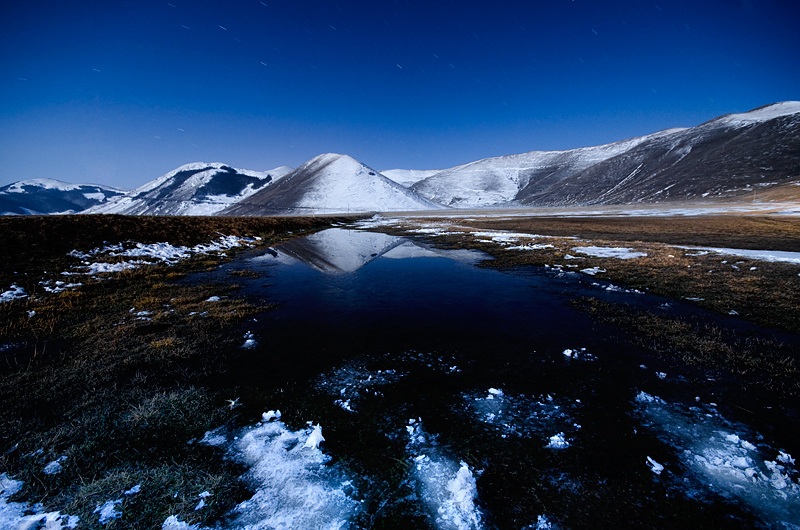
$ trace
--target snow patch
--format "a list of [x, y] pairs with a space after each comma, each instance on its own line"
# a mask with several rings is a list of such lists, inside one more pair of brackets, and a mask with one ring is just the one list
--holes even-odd
[[65, 528], [73, 529], [77, 527], [79, 522], [79, 516], [62, 515], [59, 511], [41, 513], [41, 505], [30, 506], [23, 502], [9, 502], [9, 498], [19, 492], [24, 485], [22, 481], [10, 478], [6, 473], [1, 473], [0, 478], [0, 528], [24, 530], [42, 527], [47, 530], [61, 530]]
[[9, 302], [16, 299], [24, 298], [28, 297], [27, 293], [25, 292], [24, 288], [20, 287], [15, 284], [12, 284], [9, 289], [10, 290], [0, 293], [0, 303]]
[[[213, 242], [192, 247], [174, 246], [165, 242], [147, 244], [127, 242], [95, 249], [89, 252], [84, 252], [73, 250], [68, 255], [84, 260], [82, 264], [72, 267], [72, 272], [61, 274], [93, 274], [118, 272], [156, 263], [172, 264], [195, 255], [201, 255], [224, 252], [228, 250], [242, 246], [252, 246], [257, 239], [232, 236], [224, 236]], [[124, 257], [145, 258], [110, 263], [106, 261], [94, 262], [88, 261], [97, 257], [108, 258]]]
[[177, 516], [173, 515], [167, 518], [164, 522], [162, 526], [162, 530], [200, 530], [199, 524], [188, 525], [188, 523], [181, 521]]
[[[725, 255], [729, 255], [751, 259], [772, 262], [782, 262], [800, 265], [800, 252], [765, 250], [731, 249], [733, 248], [711, 248], [691, 247], [681, 246], [680, 248], [694, 250], [699, 252], [695, 254], [685, 254], [688, 255], [702, 255], [711, 252]], [[749, 270], [755, 270], [754, 267]]]
[[561, 432], [554, 435], [549, 438], [549, 442], [546, 447], [553, 449], [564, 449], [569, 447], [570, 443], [567, 441], [563, 432]]
[[[641, 391], [635, 398], [638, 416], [646, 427], [653, 430], [664, 442], [673, 447], [686, 469], [685, 476], [676, 479], [676, 485], [684, 490], [688, 496], [694, 497], [709, 490], [745, 505], [769, 524], [793, 523], [800, 520], [800, 474], [794, 465], [794, 459], [783, 451], [776, 450], [763, 440], [756, 446], [747, 439], [762, 439], [758, 434], [748, 432], [745, 426], [727, 421], [711, 403], [705, 406], [698, 402], [690, 407], [675, 403], [670, 403]], [[648, 457], [648, 463], [654, 473], [664, 468]]]
[[408, 447], [410, 453], [414, 454], [412, 461], [414, 466], [412, 472], [418, 490], [429, 511], [438, 530], [477, 530], [483, 528], [481, 512], [476, 505], [477, 491], [476, 481], [473, 472], [465, 462], [458, 463], [444, 456], [440, 451], [436, 442], [424, 429], [420, 419], [411, 419], [406, 427], [409, 438]]
[[122, 516], [122, 511], [117, 511], [115, 507], [118, 504], [122, 503], [123, 499], [119, 499], [106, 501], [103, 505], [97, 505], [93, 513], [99, 513], [99, 522], [102, 526], [109, 522]]
[[337, 529], [346, 527], [351, 517], [358, 511], [359, 503], [353, 498], [354, 488], [351, 482], [338, 467], [329, 464], [330, 458], [319, 449], [319, 443], [323, 440], [320, 425], [292, 432], [280, 419], [280, 413], [269, 410], [262, 415], [263, 422], [243, 430], [236, 435], [228, 448], [229, 457], [241, 461], [251, 469], [242, 478], [256, 490], [253, 497], [239, 504], [232, 512], [233, 519], [230, 528], [314, 528]]
[[588, 255], [593, 257], [625, 259], [631, 259], [648, 256], [643, 252], [638, 252], [631, 248], [621, 247], [608, 247], [586, 246], [584, 247], [576, 247], [572, 249], [575, 252]]
[[67, 456], [62, 456], [55, 460], [50, 462], [44, 467], [43, 472], [48, 475], [54, 475], [59, 473], [63, 471], [63, 466], [62, 468], [61, 462], [67, 459]]

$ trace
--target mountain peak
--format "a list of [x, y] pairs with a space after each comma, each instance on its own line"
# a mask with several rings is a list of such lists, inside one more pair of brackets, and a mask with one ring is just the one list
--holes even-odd
[[405, 210], [423, 210], [441, 208], [438, 204], [424, 198], [386, 177], [376, 170], [347, 155], [332, 153], [326, 153], [313, 158], [283, 178], [274, 185], [223, 211], [222, 215], [307, 214], [327, 212], [355, 212]]

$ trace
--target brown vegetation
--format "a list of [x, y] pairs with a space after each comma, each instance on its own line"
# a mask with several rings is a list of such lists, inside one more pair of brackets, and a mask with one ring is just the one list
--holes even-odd
[[[223, 234], [258, 236], [270, 244], [325, 227], [341, 219], [175, 218], [104, 216], [0, 218], [0, 243], [7, 251], [0, 262], [0, 282], [24, 285], [33, 296], [0, 305], [0, 402], [0, 470], [26, 482], [21, 497], [42, 502], [46, 508], [80, 516], [82, 527], [98, 527], [94, 508], [138, 483], [147, 494], [147, 501], [125, 496], [123, 518], [109, 522], [104, 528], [156, 528], [172, 513], [192, 523], [205, 522], [226, 513], [247, 494], [237, 477], [243, 472], [237, 464], [221, 459], [216, 448], [186, 444], [210, 429], [234, 421], [239, 411], [229, 405], [227, 392], [214, 383], [244, 340], [231, 329], [250, 315], [268, 310], [270, 306], [255, 306], [235, 297], [236, 284], [206, 284], [195, 286], [175, 282], [193, 271], [215, 268], [234, 252], [201, 256], [172, 265], [153, 265], [82, 281], [84, 286], [56, 294], [37, 291], [38, 282], [72, 266], [77, 261], [65, 254], [72, 249], [84, 250], [127, 240], [191, 245], [213, 241]], [[212, 491], [207, 510], [193, 511], [201, 491]], [[62, 472], [50, 476], [42, 471], [46, 464], [62, 457]]]
[[[531, 218], [425, 219], [424, 223], [439, 223], [445, 233], [434, 238], [435, 243], [460, 248], [475, 248], [486, 252], [496, 258], [483, 264], [490, 267], [507, 267], [525, 265], [562, 267], [566, 270], [598, 267], [603, 270], [595, 277], [651, 293], [678, 299], [688, 299], [699, 306], [724, 314], [736, 314], [741, 318], [769, 327], [800, 334], [800, 267], [795, 264], [763, 261], [681, 248], [671, 245], [684, 245], [771, 250], [800, 251], [800, 218], [792, 217], [707, 216], [703, 217]], [[533, 250], [510, 250], [499, 244], [475, 237], [472, 232], [487, 229], [520, 232], [532, 234], [524, 243], [549, 244], [552, 248]], [[646, 253], [646, 257], [627, 259], [592, 257], [576, 253], [577, 247], [588, 246], [624, 247]], [[417, 226], [417, 221], [407, 219], [403, 225], [385, 230], [399, 235]], [[570, 254], [580, 259], [569, 259]]]

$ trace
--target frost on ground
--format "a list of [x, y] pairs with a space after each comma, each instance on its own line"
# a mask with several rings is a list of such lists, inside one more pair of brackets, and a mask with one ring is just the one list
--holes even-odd
[[468, 465], [464, 462], [457, 463], [443, 455], [436, 442], [424, 429], [420, 419], [411, 419], [406, 427], [409, 439], [407, 448], [412, 457], [413, 468], [412, 473], [419, 492], [429, 511], [438, 530], [477, 530], [483, 528], [481, 512], [476, 505], [477, 489], [475, 477]]
[[0, 475], [0, 529], [17, 530], [40, 528], [44, 528], [48, 530], [60, 530], [66, 528], [72, 529], [78, 527], [79, 521], [78, 516], [62, 515], [59, 511], [49, 512], [43, 512], [40, 505], [31, 506], [27, 503], [17, 502], [9, 502], [9, 498], [20, 491], [23, 485], [23, 481], [13, 480], [4, 473]]
[[[800, 474], [795, 466], [795, 459], [785, 452], [771, 447], [756, 434], [748, 432], [743, 425], [733, 424], [721, 416], [713, 406], [706, 407], [699, 403], [691, 407], [666, 402], [659, 397], [640, 392], [636, 397], [637, 413], [645, 426], [651, 429], [679, 455], [686, 474], [675, 483], [688, 497], [702, 496], [709, 489], [726, 498], [743, 503], [770, 525], [795, 524], [800, 520]], [[665, 467], [648, 457], [648, 464], [653, 472], [659, 474]]]
[[[355, 490], [349, 479], [335, 466], [329, 464], [330, 459], [318, 446], [324, 439], [320, 425], [292, 432], [281, 420], [279, 411], [270, 411], [263, 414], [261, 422], [233, 435], [226, 435], [223, 430], [209, 431], [201, 442], [226, 448], [229, 457], [241, 461], [250, 468], [242, 478], [255, 490], [254, 496], [240, 504], [231, 512], [232, 520], [228, 528], [237, 529], [307, 528], [336, 529], [346, 528], [358, 509], [360, 503], [353, 498]], [[178, 529], [191, 528], [176, 518], [171, 518], [164, 522], [164, 528]]]
[[551, 396], [535, 398], [522, 395], [512, 396], [499, 389], [490, 388], [486, 394], [467, 394], [464, 398], [475, 417], [483, 423], [498, 431], [503, 439], [512, 436], [542, 439], [546, 447], [562, 450], [570, 445], [569, 438], [575, 435], [580, 428], [567, 411], [568, 407], [561, 404]]

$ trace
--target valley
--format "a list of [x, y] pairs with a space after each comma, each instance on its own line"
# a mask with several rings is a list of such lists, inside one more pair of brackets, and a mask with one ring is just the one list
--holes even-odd
[[440, 217], [394, 214], [356, 218], [82, 216], [4, 217], [3, 246], [11, 251], [3, 269], [3, 319], [3, 447], [1, 504], [14, 522], [51, 520], [53, 527], [106, 528], [244, 528], [251, 524], [364, 528], [466, 528], [581, 527], [590, 516], [598, 525], [718, 528], [778, 527], [797, 518], [800, 505], [794, 424], [800, 409], [797, 364], [800, 223], [791, 215], [606, 216], [527, 216], [502, 212]]

